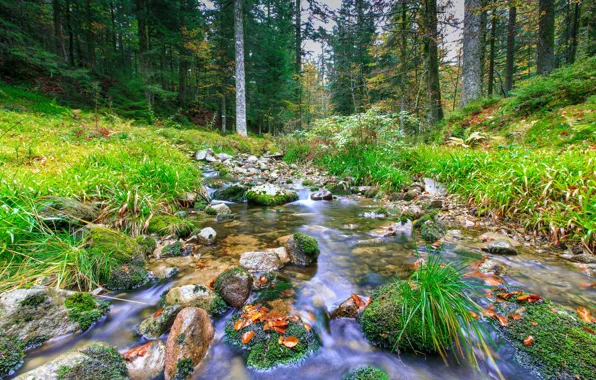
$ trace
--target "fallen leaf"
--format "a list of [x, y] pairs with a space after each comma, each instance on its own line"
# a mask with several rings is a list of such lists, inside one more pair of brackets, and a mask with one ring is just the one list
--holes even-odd
[[577, 313], [579, 317], [583, 322], [590, 323], [596, 323], [596, 319], [591, 317], [590, 310], [589, 312], [586, 308], [579, 306], [576, 310]]
[[141, 357], [145, 355], [147, 353], [148, 349], [152, 342], [150, 342], [146, 344], [141, 346], [135, 347], [127, 351], [122, 354], [124, 360], [129, 361], [136, 357]]
[[470, 272], [466, 274], [465, 274], [461, 277], [470, 277], [482, 279], [484, 282], [491, 286], [498, 286], [502, 284], [503, 280], [499, 277], [493, 274], [485, 274], [478, 271], [474, 271], [476, 272]]
[[369, 306], [372, 301], [372, 298], [370, 297], [365, 301], [363, 298], [354, 293], [352, 293], [352, 297], [351, 297], [358, 308], [358, 312], [360, 313]]
[[516, 313], [512, 313], [508, 316], [513, 320], [520, 320], [522, 317], [522, 315]]
[[538, 323], [534, 321], [529, 322], [532, 324], [530, 325], [537, 326], [538, 324]]
[[542, 301], [542, 297], [536, 294], [526, 294], [518, 297], [517, 296], [517, 301], [521, 302], [524, 301], [531, 303]]
[[497, 297], [507, 300], [513, 296], [516, 295], [520, 295], [523, 293], [521, 289], [517, 291], [505, 293], [501, 293], [497, 294]]
[[242, 344], [246, 344], [250, 342], [254, 336], [255, 334], [255, 332], [254, 331], [251, 331], [244, 333], [242, 337]]
[[524, 346], [532, 346], [534, 339], [532, 336], [528, 336], [523, 342]]
[[196, 267], [199, 269], [204, 269], [206, 267], [205, 263], [199, 262], [196, 264]]
[[289, 336], [291, 337], [286, 337], [283, 341], [283, 345], [288, 348], [292, 348], [296, 346], [299, 342], [298, 338], [297, 338], [293, 336]]
[[239, 331], [241, 328], [243, 323], [243, 319], [239, 319], [234, 323], [234, 327], [236, 331]]
[[583, 329], [591, 333], [592, 334], [596, 334], [596, 332], [592, 329], [586, 326], [583, 326]]
[[480, 315], [472, 311], [470, 311], [470, 314], [472, 318], [477, 320], [480, 319]]
[[210, 288], [212, 290], [214, 289], [215, 281], [217, 279], [213, 278], [207, 285], [209, 289]]
[[590, 283], [583, 283], [579, 285], [583, 288], [596, 288], [596, 282], [592, 282]]
[[488, 317], [492, 318], [498, 321], [500, 325], [504, 327], [508, 326], [508, 321], [506, 317], [501, 315], [490, 309], [483, 309], [483, 314]]
[[160, 308], [160, 309], [156, 311], [156, 312], [153, 316], [153, 318], [157, 318], [158, 317], [163, 313], [164, 309], [162, 308]]

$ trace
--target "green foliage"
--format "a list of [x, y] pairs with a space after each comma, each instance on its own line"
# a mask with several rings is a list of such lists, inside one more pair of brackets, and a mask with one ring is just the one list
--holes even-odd
[[99, 343], [93, 343], [79, 351], [84, 354], [89, 358], [78, 363], [71, 367], [63, 366], [58, 369], [58, 374], [57, 378], [60, 380], [75, 380], [79, 379], [100, 380], [110, 379], [117, 380], [123, 380], [128, 379], [128, 371], [121, 355], [115, 348]]
[[195, 226], [192, 221], [174, 216], [161, 215], [159, 216], [154, 216], [150, 221], [147, 231], [150, 233], [154, 233], [160, 236], [174, 235], [180, 238], [187, 238], [191, 233]]
[[66, 298], [65, 302], [65, 306], [68, 310], [68, 316], [70, 320], [78, 323], [81, 330], [85, 331], [92, 325], [109, 312], [109, 303], [102, 301], [96, 301], [94, 297], [87, 293], [81, 293], [76, 293]]
[[389, 380], [389, 378], [385, 372], [377, 368], [367, 366], [350, 371], [345, 377], [344, 375], [343, 380]]
[[23, 364], [25, 355], [24, 348], [24, 343], [17, 338], [0, 337], [0, 377], [5, 377], [11, 374]]

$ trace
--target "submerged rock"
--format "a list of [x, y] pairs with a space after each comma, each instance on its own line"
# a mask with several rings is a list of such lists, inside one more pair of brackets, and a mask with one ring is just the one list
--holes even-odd
[[520, 244], [516, 241], [504, 235], [497, 233], [489, 232], [484, 234], [479, 237], [480, 240], [485, 242], [484, 246], [481, 249], [484, 251], [495, 254], [512, 255], [517, 255], [518, 253], [517, 248]]
[[25, 347], [37, 346], [48, 340], [72, 334], [78, 331], [85, 330], [109, 312], [109, 306], [108, 302], [96, 301], [94, 297], [86, 293], [80, 293], [41, 286], [35, 286], [28, 289], [19, 289], [0, 294], [0, 330], [4, 336], [16, 338], [22, 341]]
[[99, 379], [122, 380], [128, 379], [128, 371], [125, 363], [119, 352], [111, 346], [102, 342], [95, 342], [76, 350], [62, 355], [48, 363], [17, 377], [20, 380], [64, 380], [87, 379]]
[[226, 188], [220, 189], [213, 194], [213, 198], [218, 200], [222, 200], [240, 203], [244, 201], [245, 197], [248, 187], [242, 185], [236, 184]]
[[47, 226], [55, 229], [59, 229], [72, 227], [81, 226], [94, 221], [99, 217], [100, 210], [95, 206], [86, 204], [70, 198], [49, 196], [41, 199], [37, 205], [37, 214], [41, 221]]
[[214, 213], [214, 215], [231, 214], [231, 209], [224, 203], [216, 203], [218, 204], [211, 205], [208, 209], [214, 210], [210, 213]]
[[164, 307], [161, 311], [145, 319], [136, 327], [135, 331], [140, 335], [148, 339], [157, 339], [170, 329], [178, 313], [182, 310], [182, 306], [178, 305], [170, 305]]
[[245, 252], [241, 256], [240, 261], [240, 265], [244, 268], [250, 271], [260, 271], [265, 272], [279, 269], [290, 260], [288, 254], [284, 247], [273, 249], [269, 249], [262, 251]]
[[331, 319], [346, 318], [358, 318], [358, 307], [352, 297], [350, 297], [345, 301], [340, 304], [331, 314]]
[[290, 257], [292, 263], [305, 266], [308, 265], [317, 260], [320, 253], [318, 243], [314, 238], [302, 233], [296, 233], [289, 238], [286, 244], [287, 251]]
[[324, 200], [329, 201], [333, 200], [333, 195], [330, 191], [326, 190], [321, 190], [323, 191], [316, 192], [311, 194], [310, 196], [311, 200], [319, 201]]
[[481, 273], [488, 274], [493, 274], [498, 276], [502, 275], [506, 273], [506, 269], [505, 266], [494, 260], [488, 259], [486, 260], [485, 260], [480, 264], [478, 268]]
[[263, 185], [256, 186], [247, 191], [246, 196], [249, 203], [268, 206], [272, 206], [281, 205], [295, 201], [299, 199], [298, 195], [294, 192], [285, 190], [278, 186], [270, 184], [265, 184]]
[[162, 341], [158, 340], [149, 343], [145, 353], [142, 355], [138, 355], [125, 362], [130, 379], [135, 380], [143, 380], [159, 378], [163, 374], [165, 366], [165, 351], [166, 353], [165, 345]]
[[247, 272], [244, 268], [236, 267], [226, 271], [217, 276], [214, 286], [214, 290], [231, 306], [235, 308], [241, 308], [250, 295], [253, 279], [249, 272]]
[[399, 222], [395, 223], [373, 230], [370, 234], [377, 237], [384, 238], [401, 234], [411, 235], [413, 228], [413, 224], [409, 219], [406, 223]]
[[182, 310], [178, 315], [175, 320], [166, 344], [165, 369], [165, 379], [187, 379], [194, 371], [194, 367], [196, 367], [204, 357], [214, 336], [214, 330], [209, 316], [205, 310], [193, 307], [189, 307]]
[[178, 267], [173, 266], [161, 265], [160, 265], [155, 268], [152, 271], [154, 278], [155, 278], [159, 280], [165, 280], [170, 279], [174, 277], [178, 274], [179, 270]]

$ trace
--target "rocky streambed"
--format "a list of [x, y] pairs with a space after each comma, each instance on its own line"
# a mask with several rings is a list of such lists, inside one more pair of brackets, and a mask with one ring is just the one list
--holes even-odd
[[[231, 156], [206, 150], [198, 152], [195, 157], [204, 168], [205, 192], [184, 195], [178, 214], [154, 216], [147, 226], [147, 235], [134, 240], [117, 234], [131, 258], [107, 280], [109, 291], [98, 289], [92, 294], [67, 292], [39, 287], [2, 294], [0, 304], [3, 332], [19, 339], [0, 342], [4, 362], [20, 368], [10, 377], [31, 378], [120, 378], [275, 379], [299, 376], [306, 379], [368, 378], [428, 378], [541, 378], [540, 364], [520, 348], [515, 336], [502, 333], [489, 314], [486, 325], [493, 342], [494, 361], [482, 362], [479, 371], [448, 356], [448, 366], [439, 355], [397, 354], [369, 343], [357, 318], [368, 305], [373, 290], [392, 282], [395, 275], [407, 279], [427, 254], [425, 245], [441, 248], [442, 259], [466, 265], [467, 278], [491, 289], [512, 285], [556, 303], [571, 329], [590, 326], [574, 325], [575, 309], [596, 302], [593, 278], [596, 268], [587, 259], [577, 265], [547, 252], [541, 242], [519, 230], [496, 225], [489, 215], [480, 215], [446, 194], [431, 180], [416, 181], [402, 192], [383, 195], [374, 187], [354, 187], [349, 179], [334, 178], [316, 169], [286, 165], [277, 154]], [[517, 305], [505, 305], [511, 314], [521, 308], [533, 313], [532, 305]], [[478, 300], [486, 307], [499, 297]], [[570, 250], [564, 254], [578, 256], [584, 253]], [[89, 243], [102, 242], [102, 233]], [[562, 372], [546, 372], [556, 378]]]

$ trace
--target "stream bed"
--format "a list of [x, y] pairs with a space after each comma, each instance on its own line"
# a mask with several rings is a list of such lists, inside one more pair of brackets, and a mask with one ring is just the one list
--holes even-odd
[[[317, 263], [307, 267], [287, 265], [279, 271], [279, 278], [289, 281], [293, 288], [292, 296], [280, 305], [312, 324], [322, 342], [322, 348], [300, 364], [261, 372], [246, 368], [241, 352], [224, 343], [224, 326], [232, 311], [214, 321], [215, 336], [208, 354], [194, 373], [195, 379], [279, 379], [284, 378], [315, 379], [340, 379], [350, 370], [363, 365], [372, 365], [384, 369], [392, 379], [480, 379], [499, 378], [498, 371], [507, 379], [534, 379], [535, 375], [515, 361], [516, 350], [505, 342], [487, 324], [487, 329], [494, 340], [492, 347], [495, 363], [481, 363], [480, 372], [450, 357], [448, 366], [441, 357], [406, 354], [400, 356], [374, 347], [364, 338], [356, 321], [349, 319], [329, 320], [329, 314], [353, 293], [368, 295], [371, 290], [399, 276], [407, 276], [418, 257], [415, 241], [408, 233], [388, 238], [380, 244], [356, 244], [361, 240], [370, 239], [369, 231], [389, 223], [383, 219], [367, 219], [358, 215], [379, 205], [370, 199], [341, 197], [333, 201], [313, 201], [309, 199], [310, 190], [299, 190], [300, 200], [284, 206], [267, 208], [242, 204], [228, 204], [236, 218], [227, 222], [201, 221], [201, 227], [213, 227], [217, 233], [217, 245], [200, 250], [200, 259], [187, 258], [165, 259], [184, 261], [179, 275], [170, 282], [155, 284], [129, 292], [107, 294], [123, 300], [114, 299], [108, 316], [87, 332], [49, 343], [29, 352], [24, 365], [15, 375], [21, 374], [45, 363], [72, 349], [94, 341], [103, 341], [113, 345], [121, 351], [147, 342], [133, 333], [134, 326], [158, 309], [159, 296], [170, 287], [188, 284], [206, 284], [223, 270], [237, 265], [241, 253], [276, 246], [276, 238], [302, 231], [318, 240], [321, 252]], [[503, 277], [507, 283], [516, 285], [527, 291], [572, 308], [596, 301], [596, 290], [583, 288], [582, 284], [590, 281], [591, 274], [553, 256], [538, 254], [524, 247], [518, 256], [491, 256], [509, 269]], [[484, 231], [462, 230], [460, 239], [445, 242], [442, 254], [445, 260], [461, 263], [476, 263], [485, 255], [476, 244], [475, 237]], [[219, 179], [207, 173], [206, 183]]]

